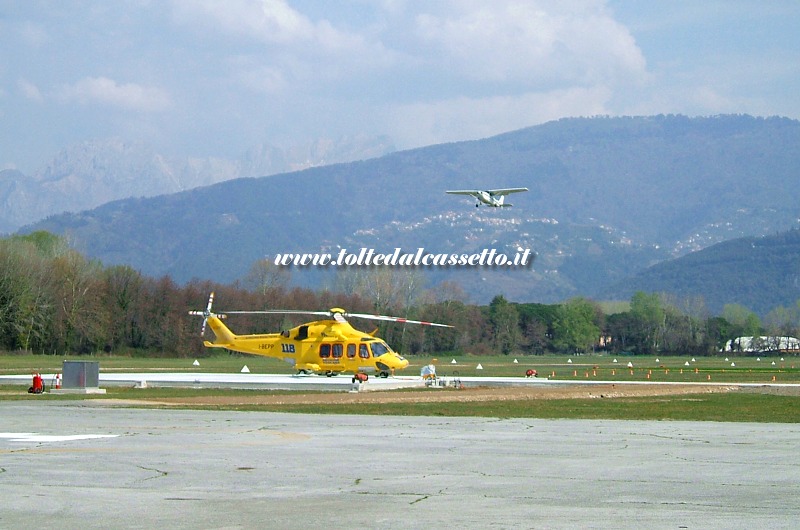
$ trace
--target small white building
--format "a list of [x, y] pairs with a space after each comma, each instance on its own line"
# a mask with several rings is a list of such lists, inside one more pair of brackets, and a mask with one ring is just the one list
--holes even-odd
[[738, 337], [727, 342], [723, 351], [726, 352], [741, 352], [745, 353], [756, 352], [779, 351], [800, 351], [800, 340], [794, 337], [784, 336], [779, 337], [775, 336], [761, 336], [757, 337], [747, 336], [742, 337]]

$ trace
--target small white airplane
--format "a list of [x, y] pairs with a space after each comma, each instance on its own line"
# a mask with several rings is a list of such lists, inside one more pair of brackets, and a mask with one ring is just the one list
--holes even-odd
[[474, 197], [479, 201], [475, 207], [479, 207], [481, 203], [491, 207], [511, 207], [512, 205], [504, 202], [506, 195], [511, 193], [524, 192], [528, 191], [528, 188], [525, 187], [521, 188], [496, 189], [490, 190], [450, 190], [445, 192], [449, 194], [469, 195]]

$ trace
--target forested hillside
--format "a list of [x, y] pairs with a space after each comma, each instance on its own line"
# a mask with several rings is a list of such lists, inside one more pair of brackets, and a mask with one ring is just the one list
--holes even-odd
[[800, 229], [793, 230], [770, 236], [741, 238], [721, 243], [683, 257], [656, 265], [607, 289], [606, 294], [627, 298], [637, 291], [670, 293], [679, 297], [702, 296], [709, 310], [719, 313], [725, 304], [740, 304], [763, 316], [778, 306], [793, 307], [800, 299]]
[[[252, 268], [244, 284], [223, 284], [195, 280], [180, 287], [168, 277], [150, 278], [125, 265], [105, 266], [67, 248], [64, 240], [43, 231], [26, 236], [0, 240], [0, 351], [20, 351], [51, 355], [102, 354], [198, 357], [211, 353], [202, 346], [200, 318], [188, 316], [188, 311], [204, 308], [210, 292], [216, 292], [216, 311], [278, 309], [326, 310], [338, 306], [352, 312], [390, 314], [453, 325], [453, 330], [382, 322], [378, 334], [402, 354], [484, 354], [533, 355], [553, 352], [570, 353], [590, 352], [602, 348], [615, 352], [707, 355], [716, 353], [727, 340], [743, 335], [797, 335], [799, 320], [797, 306], [775, 308], [762, 322], [754, 313], [736, 304], [726, 305], [720, 317], [709, 315], [701, 300], [638, 291], [631, 297], [629, 309], [606, 313], [599, 304], [584, 298], [573, 298], [561, 304], [512, 303], [498, 295], [487, 305], [466, 304], [462, 289], [446, 282], [433, 289], [421, 289], [417, 273], [398, 274], [389, 269], [371, 269], [343, 275], [335, 289], [315, 290], [288, 288], [281, 273], [265, 261]], [[274, 315], [232, 315], [227, 324], [237, 333], [255, 333], [287, 329], [302, 322], [302, 317]]]

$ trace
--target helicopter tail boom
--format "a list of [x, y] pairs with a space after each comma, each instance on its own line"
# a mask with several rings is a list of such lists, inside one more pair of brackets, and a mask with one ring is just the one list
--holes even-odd
[[203, 343], [207, 347], [223, 347], [234, 343], [236, 339], [236, 335], [227, 328], [218, 317], [211, 315], [213, 316], [208, 317], [208, 324], [215, 336], [214, 342], [206, 341]]

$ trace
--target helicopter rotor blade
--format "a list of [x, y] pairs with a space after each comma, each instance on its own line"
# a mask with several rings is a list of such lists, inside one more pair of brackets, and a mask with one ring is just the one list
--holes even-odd
[[394, 322], [412, 324], [441, 327], [451, 328], [454, 326], [424, 321], [413, 320], [400, 317], [396, 317], [381, 315], [376, 315], [353, 313], [346, 313], [346, 316], [351, 317]]
[[341, 311], [319, 311], [297, 310], [262, 310], [258, 311], [230, 311], [227, 313], [236, 314], [285, 314], [304, 315], [325, 316], [333, 319], [340, 323], [345, 323], [346, 321]]
[[292, 310], [283, 310], [277, 309], [275, 310], [266, 310], [226, 311], [226, 314], [285, 314], [306, 315], [325, 316], [330, 317], [339, 322], [346, 322], [345, 317], [350, 317], [393, 322], [423, 325], [450, 328], [454, 326], [424, 321], [414, 320], [398, 317], [357, 313], [349, 313], [338, 310], [328, 311]]
[[207, 313], [210, 313], [211, 311], [212, 306], [215, 293], [212, 291], [210, 294], [206, 310]]
[[212, 291], [210, 294], [208, 302], [203, 321], [201, 329], [201, 336], [204, 336], [208, 318], [211, 314], [212, 305], [213, 305], [214, 292]]
[[239, 311], [227, 311], [226, 314], [288, 314], [307, 315], [330, 316], [332, 312], [326, 311], [317, 311], [295, 310], [243, 310]]

